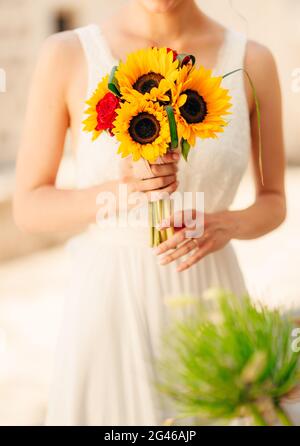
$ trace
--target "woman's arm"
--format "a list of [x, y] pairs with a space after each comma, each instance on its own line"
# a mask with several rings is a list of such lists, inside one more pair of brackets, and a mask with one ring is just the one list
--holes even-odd
[[281, 96], [280, 88], [276, 65], [270, 51], [255, 42], [249, 42], [245, 66], [255, 85], [260, 102], [262, 121], [263, 166], [264, 186], [260, 177], [258, 159], [259, 155], [258, 150], [259, 144], [256, 112], [252, 95], [248, 85], [246, 87], [250, 98], [252, 145], [252, 152], [254, 179], [256, 187], [256, 199], [252, 206], [240, 211], [227, 211], [204, 215], [204, 233], [199, 239], [187, 240], [185, 228], [179, 229], [172, 238], [160, 245], [156, 254], [163, 254], [171, 249], [175, 250], [163, 257], [162, 264], [167, 264], [191, 252], [190, 257], [178, 267], [179, 272], [187, 269], [207, 255], [222, 248], [232, 239], [254, 239], [271, 231], [277, 227], [284, 221], [286, 214], [286, 207], [284, 183], [284, 177], [285, 161], [282, 125]]
[[17, 225], [27, 231], [49, 231], [74, 229], [89, 222], [96, 213], [96, 202], [97, 188], [80, 191], [58, 190], [54, 187], [60, 161], [62, 156], [66, 132], [69, 126], [69, 114], [67, 106], [67, 100], [68, 84], [71, 78], [71, 71], [73, 66], [72, 59], [75, 49], [75, 40], [70, 32], [52, 36], [48, 38], [43, 46], [34, 74], [28, 100], [27, 110], [17, 163], [16, 176], [16, 185], [14, 201], [14, 214]]
[[245, 65], [246, 69], [249, 73], [255, 85], [260, 102], [262, 122], [263, 167], [264, 185], [262, 184], [258, 166], [259, 150], [259, 142], [256, 110], [253, 103], [251, 117], [252, 151], [252, 161], [256, 191], [256, 199], [254, 204], [247, 209], [227, 214], [230, 222], [234, 225], [233, 232], [233, 239], [253, 239], [261, 236], [271, 231], [277, 227], [284, 221], [286, 214], [285, 187], [284, 182], [285, 160], [282, 123], [282, 109], [280, 85], [275, 61], [269, 50], [254, 42], [249, 42]]
[[125, 173], [126, 178], [122, 179], [122, 173], [119, 181], [112, 181], [82, 190], [58, 190], [55, 185], [56, 176], [63, 151], [65, 136], [70, 123], [69, 95], [79, 59], [80, 63], [84, 63], [83, 55], [77, 36], [72, 32], [66, 32], [49, 37], [43, 47], [34, 75], [30, 92], [25, 122], [17, 164], [16, 177], [16, 186], [14, 200], [14, 214], [17, 225], [25, 231], [34, 232], [67, 231], [77, 230], [86, 225], [96, 221], [97, 208], [96, 199], [101, 191], [117, 193], [120, 182], [126, 182], [129, 186], [130, 191], [146, 191], [155, 190], [158, 186], [164, 188], [172, 193], [175, 189], [177, 168], [174, 160], [166, 159], [169, 164], [167, 168], [161, 168], [157, 165], [157, 178], [141, 181]]

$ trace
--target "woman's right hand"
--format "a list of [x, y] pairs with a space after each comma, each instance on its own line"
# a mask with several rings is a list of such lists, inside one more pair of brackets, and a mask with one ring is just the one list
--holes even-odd
[[123, 160], [121, 167], [121, 182], [127, 184], [129, 188], [129, 192], [145, 192], [150, 200], [156, 200], [163, 197], [166, 193], [171, 194], [176, 191], [178, 184], [177, 178], [178, 162], [180, 158], [180, 154], [176, 153], [169, 153], [162, 157], [160, 163], [149, 164], [148, 172], [146, 168], [142, 169], [137, 169], [137, 162], [134, 161], [129, 157]]

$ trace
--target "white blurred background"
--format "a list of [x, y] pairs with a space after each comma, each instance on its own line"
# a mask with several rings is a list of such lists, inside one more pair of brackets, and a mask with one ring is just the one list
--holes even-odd
[[[57, 237], [24, 235], [14, 227], [11, 211], [11, 202], [14, 184], [14, 166], [27, 95], [28, 85], [38, 50], [43, 40], [51, 33], [91, 23], [99, 23], [125, 0], [115, 0], [111, 2], [104, 0], [0, 0], [0, 268], [0, 425], [43, 424], [47, 400], [48, 385], [52, 370], [54, 348], [60, 320], [67, 266], [64, 244], [69, 234]], [[284, 119], [288, 166], [287, 172], [288, 218], [283, 226], [269, 235], [255, 241], [235, 243], [244, 273], [252, 295], [263, 300], [270, 305], [278, 305], [296, 312], [300, 311], [300, 279], [299, 275], [300, 253], [300, 202], [298, 195], [300, 184], [300, 128], [299, 124], [300, 102], [300, 0], [199, 0], [200, 6], [216, 19], [228, 26], [245, 33], [252, 39], [258, 40], [271, 48], [278, 63], [282, 85], [284, 106]], [[59, 185], [71, 186], [74, 174], [72, 160], [67, 145], [58, 180]], [[250, 203], [253, 196], [253, 190], [248, 172], [242, 183], [234, 207], [243, 207]], [[3, 81], [6, 72], [6, 89]]]

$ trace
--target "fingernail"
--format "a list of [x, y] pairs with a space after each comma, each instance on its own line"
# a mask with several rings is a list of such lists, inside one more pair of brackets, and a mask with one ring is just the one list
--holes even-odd
[[159, 255], [160, 253], [161, 252], [159, 247], [157, 247], [153, 249], [154, 254]]
[[165, 265], [168, 263], [168, 260], [165, 258], [160, 261], [160, 265], [164, 266]]

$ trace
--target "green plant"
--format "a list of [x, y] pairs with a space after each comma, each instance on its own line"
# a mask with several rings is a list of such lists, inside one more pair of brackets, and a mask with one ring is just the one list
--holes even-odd
[[237, 417], [252, 417], [255, 425], [268, 425], [263, 408], [265, 402], [271, 403], [280, 423], [290, 425], [290, 421], [280, 406], [280, 399], [295, 387], [299, 379], [300, 353], [293, 352], [291, 347], [293, 324], [291, 320], [276, 310], [270, 310], [262, 305], [258, 306], [254, 305], [248, 296], [240, 300], [234, 295], [219, 291], [214, 299], [208, 301], [204, 299], [190, 306], [191, 310], [189, 315], [176, 321], [168, 331], [164, 339], [160, 362], [162, 381], [159, 385], [160, 390], [174, 401], [178, 412], [178, 418], [195, 417], [199, 419], [228, 421]]

